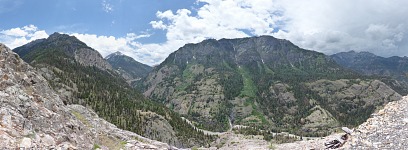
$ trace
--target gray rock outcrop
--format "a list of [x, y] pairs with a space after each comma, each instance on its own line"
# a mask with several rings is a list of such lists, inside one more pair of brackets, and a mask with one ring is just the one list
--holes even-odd
[[353, 149], [406, 149], [408, 146], [408, 97], [406, 96], [401, 99], [401, 100], [388, 103], [385, 107], [372, 115], [368, 120], [358, 127], [352, 136], [352, 140], [348, 144], [346, 148]]
[[[384, 106], [384, 108], [371, 115], [372, 117], [354, 129], [354, 131], [348, 141], [346, 141], [345, 145], [338, 149], [354, 149], [358, 150], [363, 149], [406, 149], [408, 146], [407, 142], [408, 136], [408, 96], [404, 96], [401, 100], [390, 102]], [[326, 137], [318, 138], [308, 141], [301, 141], [293, 143], [288, 143], [277, 145], [275, 149], [294, 149], [292, 150], [300, 149], [325, 149], [324, 143], [335, 139], [339, 139], [342, 134], [338, 133]]]
[[98, 148], [105, 149], [169, 149], [170, 145], [144, 138], [132, 132], [122, 130], [100, 118], [91, 110], [79, 105], [64, 105], [58, 94], [52, 90], [48, 83], [42, 76], [38, 75], [32, 67], [19, 58], [19, 56], [4, 45], [0, 43], [0, 149], [13, 149], [17, 148], [40, 149], [94, 149]]

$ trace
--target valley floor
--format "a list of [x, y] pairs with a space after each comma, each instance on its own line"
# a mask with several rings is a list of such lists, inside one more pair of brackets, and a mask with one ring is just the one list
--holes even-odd
[[[356, 128], [350, 139], [346, 142], [344, 146], [338, 149], [406, 149], [408, 146], [408, 96], [404, 96], [401, 100], [388, 103], [384, 108], [373, 114], [367, 121]], [[211, 150], [220, 149], [224, 150], [231, 149], [244, 149], [248, 150], [269, 149], [280, 149], [285, 150], [289, 149], [294, 150], [317, 149], [325, 149], [324, 143], [340, 138], [345, 133], [336, 133], [325, 137], [309, 139], [309, 140], [298, 141], [293, 143], [273, 144], [270, 142], [263, 140], [262, 136], [236, 134], [232, 131], [221, 133], [219, 138], [213, 143], [211, 148], [198, 148], [204, 150]]]

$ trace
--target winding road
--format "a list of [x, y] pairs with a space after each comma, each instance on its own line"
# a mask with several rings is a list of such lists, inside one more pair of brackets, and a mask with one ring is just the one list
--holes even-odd
[[[184, 120], [191, 125], [191, 126], [207, 135], [216, 135], [218, 136], [233, 132], [232, 131], [232, 129], [246, 128], [250, 128], [250, 126], [238, 125], [236, 125], [232, 126], [232, 123], [230, 119], [228, 117], [230, 128], [225, 132], [215, 132], [202, 129], [201, 129], [197, 127], [189, 120], [187, 118], [181, 117]], [[274, 136], [278, 134], [283, 134], [290, 137], [295, 137], [300, 139], [301, 137], [302, 136], [292, 134], [286, 132], [276, 133], [272, 132], [272, 133]], [[305, 140], [309, 140], [313, 139], [322, 138], [320, 137], [302, 137], [304, 141]], [[264, 130], [259, 130], [262, 131]]]
[[224, 132], [215, 132], [202, 129], [201, 129], [197, 127], [189, 120], [186, 118], [182, 117], [180, 117], [188, 123], [193, 127], [207, 135], [219, 135], [217, 136], [221, 135], [231, 132], [233, 127], [232, 128], [232, 123], [230, 119], [228, 117], [230, 128], [229, 127], [228, 131]]

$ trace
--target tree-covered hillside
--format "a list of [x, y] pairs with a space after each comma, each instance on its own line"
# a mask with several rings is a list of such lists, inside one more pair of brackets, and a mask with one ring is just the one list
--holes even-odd
[[[340, 125], [355, 125], [367, 119], [376, 107], [386, 102], [399, 99], [400, 95], [381, 82], [377, 83], [374, 79], [370, 79], [340, 66], [327, 56], [321, 53], [300, 48], [288, 41], [268, 36], [234, 39], [208, 40], [195, 44], [187, 44], [172, 54], [149, 74], [144, 83], [146, 96], [161, 103], [196, 122], [197, 126], [211, 130], [220, 131], [228, 129], [228, 121], [231, 120], [235, 124], [247, 125], [275, 131], [289, 131], [307, 135], [323, 134]], [[385, 91], [389, 94], [382, 95], [374, 98], [382, 103], [371, 103], [368, 95]], [[325, 84], [333, 89], [319, 88]], [[335, 97], [326, 95], [331, 92]], [[366, 87], [370, 90], [362, 90]]]
[[[117, 74], [113, 70], [109, 69], [104, 70], [94, 64], [85, 65], [77, 61], [79, 57], [72, 54], [81, 54], [77, 51], [86, 51], [93, 50], [74, 37], [60, 34], [53, 34], [48, 39], [44, 39], [30, 43], [24, 46], [14, 49], [21, 57], [39, 70], [52, 86], [61, 96], [66, 104], [80, 104], [93, 109], [99, 116], [123, 129], [129, 130], [144, 136], [162, 141], [180, 147], [190, 147], [195, 145], [206, 146], [215, 137], [207, 136], [194, 129], [176, 113], [160, 104], [146, 99], [142, 94], [131, 87]], [[93, 62], [99, 64], [103, 64], [106, 62]], [[99, 58], [90, 58], [88, 59], [99, 60]], [[101, 57], [96, 55], [92, 57]]]
[[351, 51], [347, 52], [342, 52], [329, 56], [339, 64], [345, 67], [365, 75], [376, 76], [389, 85], [393, 86], [396, 91], [401, 94], [404, 95], [408, 94], [408, 57], [401, 57], [395, 56], [386, 58], [379, 56], [373, 54], [368, 52], [360, 52]]

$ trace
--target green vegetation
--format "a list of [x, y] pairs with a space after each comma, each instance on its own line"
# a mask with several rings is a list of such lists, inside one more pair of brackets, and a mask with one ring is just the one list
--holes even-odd
[[124, 73], [128, 73], [133, 79], [142, 78], [146, 76], [152, 69], [153, 68], [149, 66], [141, 63], [128, 56], [122, 54], [114, 53], [110, 55], [109, 54], [107, 61], [111, 64], [114, 69], [118, 70], [121, 74]]
[[[114, 124], [120, 128], [131, 131], [146, 137], [157, 137], [157, 140], [160, 140], [160, 135], [150, 135], [154, 133], [160, 134], [157, 132], [145, 132], [147, 123], [145, 118], [148, 116], [143, 116], [139, 111], [150, 111], [162, 116], [166, 119], [173, 128], [176, 133], [177, 137], [183, 145], [176, 146], [191, 146], [190, 144], [205, 146], [214, 139], [214, 137], [205, 135], [191, 127], [188, 123], [181, 119], [179, 115], [167, 108], [162, 104], [151, 101], [145, 98], [142, 94], [131, 87], [113, 71], [103, 71], [96, 67], [84, 66], [78, 63], [73, 56], [74, 51], [83, 46], [75, 40], [69, 38], [61, 38], [64, 40], [59, 42], [66, 45], [56, 45], [47, 39], [41, 43], [32, 45], [34, 47], [28, 47], [28, 51], [23, 48], [14, 50], [17, 52], [21, 52], [20, 56], [26, 61], [31, 63], [35, 67], [41, 68], [46, 67], [55, 74], [55, 78], [47, 81], [56, 90], [69, 86], [74, 96], [62, 99], [65, 104], [79, 104], [91, 108], [103, 119]], [[72, 112], [76, 117], [86, 125], [90, 125], [78, 112]], [[174, 141], [163, 141], [174, 145]]]
[[269, 146], [267, 147], [271, 150], [275, 150], [276, 149], [275, 145], [271, 142]]
[[249, 127], [245, 128], [235, 129], [233, 130], [235, 134], [252, 135], [262, 135], [264, 140], [269, 141], [271, 141], [271, 143], [278, 144], [285, 143], [289, 143], [294, 142], [299, 140], [299, 138], [298, 137], [294, 137], [289, 135], [280, 133], [278, 134], [271, 132], [272, 131], [261, 130], [257, 128], [252, 127]]
[[257, 96], [257, 87], [255, 85], [249, 72], [247, 71], [242, 67], [238, 69], [243, 78], [243, 89], [240, 94], [240, 97], [242, 97], [246, 96], [252, 98], [258, 97]]
[[92, 147], [93, 150], [100, 149], [102, 148], [97, 144], [94, 144], [93, 149]]
[[75, 111], [71, 111], [71, 113], [75, 115], [75, 117], [79, 120], [85, 125], [88, 127], [92, 127], [90, 123], [89, 124], [88, 120], [86, 120], [84, 116], [83, 117], [81, 113], [80, 115], [80, 113]]
[[110, 149], [117, 150], [125, 148], [123, 147], [125, 146], [121, 144], [124, 142], [119, 139], [115, 137], [106, 135], [107, 134], [101, 134], [103, 135], [99, 135], [98, 138], [98, 144], [95, 144], [94, 145], [94, 149], [99, 148], [100, 148], [99, 144], [101, 145]]
[[[219, 99], [215, 107], [210, 108], [210, 116], [202, 117], [198, 109], [188, 113], [186, 117], [198, 123], [198, 127], [214, 131], [226, 130], [228, 126], [228, 118], [230, 118], [233, 124], [248, 124], [266, 131], [280, 132], [284, 131], [306, 136], [321, 136], [329, 133], [329, 127], [318, 125], [312, 128], [306, 128], [304, 119], [312, 114], [314, 106], [319, 105], [333, 116], [335, 121], [330, 128], [334, 128], [336, 124], [345, 125], [356, 125], [369, 117], [375, 107], [366, 107], [363, 102], [350, 103], [335, 99], [335, 100], [322, 96], [320, 92], [328, 95], [333, 94], [331, 90], [319, 91], [312, 91], [307, 84], [322, 79], [332, 80], [345, 79], [350, 79], [350, 84], [360, 84], [358, 79], [370, 79], [351, 71], [343, 68], [321, 53], [302, 49], [285, 40], [276, 39], [272, 37], [263, 36], [259, 37], [236, 39], [206, 40], [197, 44], [188, 44], [172, 54], [161, 64], [157, 67], [156, 72], [162, 67], [177, 68], [166, 76], [161, 84], [168, 88], [172, 87], [189, 94], [193, 97], [198, 95], [196, 82], [205, 79], [215, 79], [222, 88], [224, 97]], [[165, 93], [159, 96], [151, 95], [158, 101], [165, 103], [170, 101], [169, 97], [176, 100], [179, 95], [172, 93]], [[200, 65], [211, 71], [200, 75], [193, 75], [190, 69], [192, 62], [196, 65]], [[179, 88], [171, 84], [180, 77], [184, 83]], [[355, 97], [349, 100], [360, 100], [364, 98]], [[165, 87], [161, 89], [156, 86], [158, 90], [166, 91]], [[192, 98], [191, 104], [195, 103], [196, 99]], [[208, 93], [216, 95], [220, 93]], [[212, 102], [208, 99], [207, 103]]]

